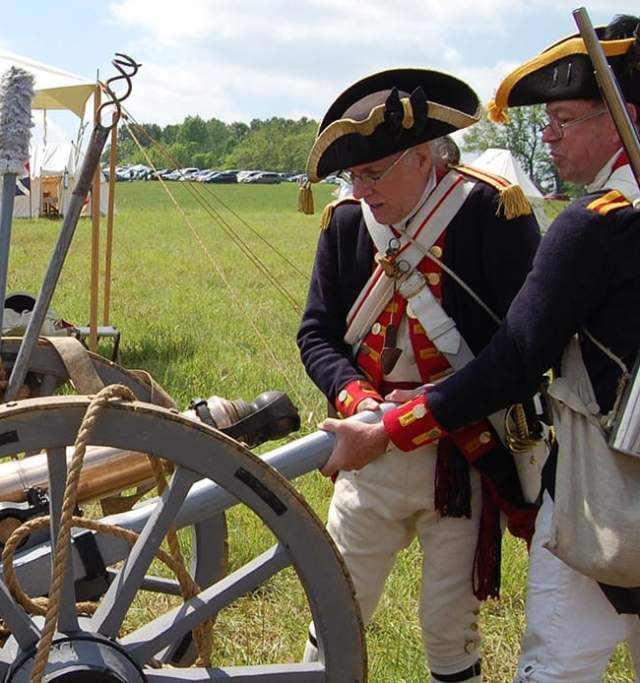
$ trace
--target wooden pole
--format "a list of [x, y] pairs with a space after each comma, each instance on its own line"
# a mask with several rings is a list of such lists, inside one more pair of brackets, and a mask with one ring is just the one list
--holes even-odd
[[114, 205], [115, 201], [115, 172], [117, 156], [117, 126], [115, 113], [111, 136], [111, 141], [109, 165], [108, 201], [107, 218], [107, 228], [105, 252], [104, 298], [103, 307], [103, 325], [109, 325], [110, 317], [111, 277], [111, 273], [113, 242]]
[[[98, 305], [99, 287], [99, 275], [100, 259], [99, 255], [100, 229], [100, 184], [101, 170], [99, 162], [93, 180], [91, 196], [92, 222], [91, 261], [91, 276], [90, 295], [89, 348], [93, 353], [97, 351]], [[98, 124], [98, 113], [101, 103], [101, 93], [99, 84], [96, 84], [94, 96], [94, 124]]]

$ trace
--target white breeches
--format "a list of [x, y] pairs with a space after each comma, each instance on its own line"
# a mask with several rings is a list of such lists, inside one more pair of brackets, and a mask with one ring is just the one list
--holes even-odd
[[473, 560], [477, 541], [481, 499], [479, 475], [471, 470], [472, 496], [472, 519], [442, 518], [433, 510], [433, 497], [436, 449], [433, 445], [408, 453], [391, 450], [358, 472], [343, 472], [339, 474], [330, 508], [327, 528], [343, 556], [352, 577], [365, 624], [370, 621], [398, 552], [409, 545], [415, 536], [419, 539], [423, 553], [421, 597], [419, 613], [425, 648], [430, 668], [437, 673], [452, 674], [472, 666], [479, 658], [478, 601], [473, 594], [471, 581]]
[[554, 502], [545, 491], [542, 506], [538, 514], [530, 556], [526, 608], [527, 625], [515, 683], [600, 683], [612, 652], [619, 642], [628, 640], [637, 667], [640, 662], [640, 619], [635, 615], [618, 615], [595, 581], [571, 569], [543, 546], [548, 538]]

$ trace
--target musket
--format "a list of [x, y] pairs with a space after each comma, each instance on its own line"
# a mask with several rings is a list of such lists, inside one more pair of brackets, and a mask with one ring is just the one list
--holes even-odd
[[572, 12], [575, 21], [585, 45], [593, 66], [595, 76], [605, 104], [613, 120], [628, 158], [638, 185], [640, 188], [640, 139], [626, 107], [622, 93], [616, 78], [607, 60], [597, 35], [593, 27], [586, 9], [582, 7]]
[[[604, 102], [611, 116], [628, 157], [637, 183], [640, 188], [640, 140], [636, 129], [630, 117], [616, 77], [606, 59], [604, 52], [585, 8], [581, 7], [572, 12], [581, 36], [587, 49]], [[640, 456], [640, 425], [637, 407], [640, 396], [640, 354], [639, 352], [633, 371], [624, 373], [619, 383], [617, 398], [613, 409], [607, 419], [605, 427], [609, 433], [609, 445], [613, 448], [633, 456]], [[633, 208], [640, 209], [640, 200], [636, 199]]]

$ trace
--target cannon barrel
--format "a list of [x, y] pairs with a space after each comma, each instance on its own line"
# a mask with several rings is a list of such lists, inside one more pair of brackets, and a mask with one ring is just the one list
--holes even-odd
[[[270, 451], [260, 458], [289, 481], [322, 467], [325, 464], [332, 450], [335, 438], [333, 434], [320, 430]], [[210, 479], [203, 479], [194, 483], [174, 517], [174, 527], [181, 529], [216, 516], [237, 504], [238, 500], [226, 489]], [[42, 595], [47, 591], [50, 575], [48, 562], [41, 563], [49, 555], [48, 542], [23, 551], [15, 559], [15, 571], [25, 591], [32, 595]], [[158, 505], [158, 498], [144, 501], [128, 511], [107, 516], [101, 520], [105, 523], [114, 525], [136, 532], [141, 531]], [[128, 542], [120, 539], [98, 534], [94, 538], [104, 565], [110, 566], [122, 560], [129, 552]], [[75, 580], [85, 579], [86, 570], [74, 546], [72, 552]], [[380, 419], [380, 412], [365, 411], [349, 419], [372, 423]], [[382, 411], [392, 408], [394, 404], [382, 404]]]
[[[206, 408], [209, 424], [237, 439], [255, 445], [265, 440], [284, 436], [300, 426], [297, 412], [286, 395], [279, 392], [269, 391], [260, 394], [252, 404], [241, 400], [229, 400], [214, 395], [206, 401], [199, 400], [197, 409], [192, 406], [181, 414], [192, 419], [199, 419], [196, 415], [200, 408]], [[126, 489], [154, 482], [151, 465], [146, 455], [107, 447], [88, 447], [78, 488], [78, 503], [84, 503], [113, 495]], [[41, 453], [22, 459], [0, 463], [0, 502], [20, 503], [27, 500], [28, 490], [48, 488], [48, 467], [46, 453]], [[67, 461], [71, 460], [73, 449], [68, 448]]]
[[[335, 439], [334, 435], [325, 431], [318, 431], [272, 450], [260, 458], [288, 480], [292, 480], [322, 467], [330, 456]], [[179, 529], [189, 526], [203, 519], [215, 516], [236, 504], [236, 499], [226, 490], [210, 480], [202, 480], [193, 485], [176, 516], [174, 525]], [[151, 511], [157, 503], [157, 498], [137, 505], [133, 510], [105, 517], [103, 521], [138, 532], [142, 529], [148, 518]], [[349, 419], [372, 423], [377, 421], [381, 418], [379, 412], [365, 411]], [[383, 411], [393, 407], [393, 404], [382, 404]]]

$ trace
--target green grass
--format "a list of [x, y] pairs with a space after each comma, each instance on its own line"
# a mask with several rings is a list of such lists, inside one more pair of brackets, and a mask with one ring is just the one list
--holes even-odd
[[[297, 302], [303, 307], [318, 233], [319, 213], [308, 217], [296, 212], [296, 185], [198, 187], [208, 205], [214, 208], [229, 229], [225, 230], [180, 182], [169, 185], [198, 235], [198, 240], [158, 183], [118, 183], [110, 322], [122, 330], [122, 363], [126, 368], [145, 368], [169, 391], [182, 410], [194, 396], [218, 395], [249, 400], [268, 388], [287, 391], [300, 410], [303, 434], [313, 431], [325, 412], [325, 402], [307, 378], [298, 358], [294, 340], [300, 314], [241, 253], [228, 232], [241, 237]], [[294, 571], [286, 571], [221, 615], [215, 629], [216, 663], [257, 663], [300, 659], [310, 614]], [[417, 615], [420, 566], [419, 548], [415, 543], [400, 555], [382, 602], [368, 631], [370, 682], [375, 683], [419, 683], [427, 679]], [[510, 536], [505, 539], [502, 601], [485, 603], [480, 620], [484, 636], [485, 680], [490, 683], [510, 682], [514, 673], [524, 621], [526, 550]], [[15, 221], [10, 258], [9, 291], [37, 292], [59, 229], [57, 221]], [[80, 325], [88, 322], [90, 270], [90, 223], [84, 219], [79, 224], [52, 306], [60, 316]], [[272, 536], [251, 511], [233, 508], [228, 514], [231, 568], [241, 565], [273, 542]], [[325, 520], [332, 485], [317, 473], [308, 474], [295, 483], [320, 517]], [[173, 601], [163, 596], [141, 593], [129, 613], [126, 628], [134, 628]], [[619, 651], [606, 679], [608, 683], [632, 681], [625, 650]], [[276, 255], [232, 212], [236, 212], [303, 272], [302, 277]], [[331, 186], [314, 187], [317, 208], [330, 200]]]

